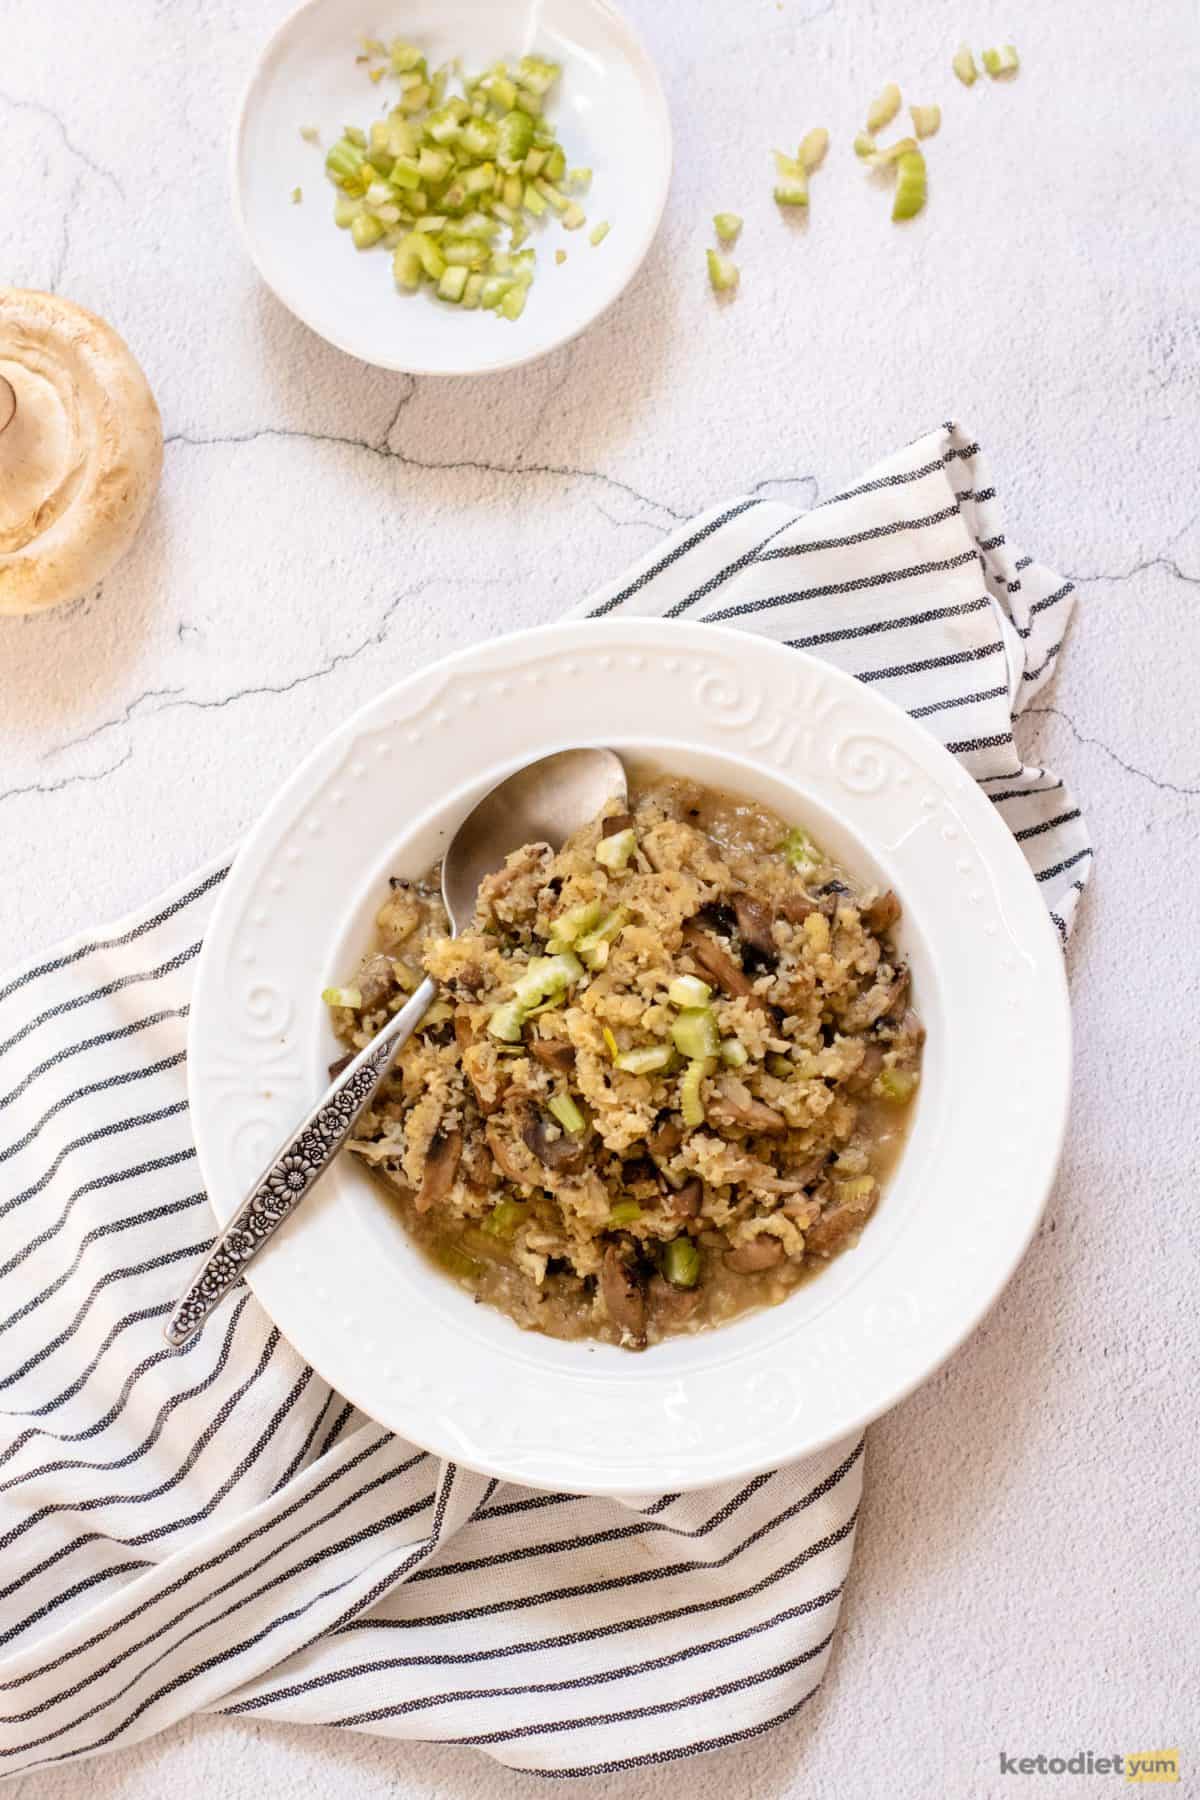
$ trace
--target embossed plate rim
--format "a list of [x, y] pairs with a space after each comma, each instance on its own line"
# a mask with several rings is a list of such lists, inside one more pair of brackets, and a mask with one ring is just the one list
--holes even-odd
[[[328, 951], [332, 909], [379, 858], [378, 794], [394, 791], [400, 764], [413, 811], [448, 816], [455, 791], [564, 741], [675, 742], [678, 756], [695, 753], [778, 790], [800, 811], [821, 805], [884, 866], [901, 873], [911, 914], [939, 948], [922, 993], [945, 1012], [946, 1054], [972, 1046], [986, 1091], [950, 1065], [922, 1101], [937, 1129], [906, 1154], [894, 1189], [903, 1229], [888, 1234], [888, 1197], [860, 1246], [811, 1284], [820, 1304], [791, 1300], [749, 1322], [633, 1358], [615, 1351], [592, 1355], [517, 1332], [487, 1308], [456, 1315], [437, 1273], [390, 1272], [386, 1288], [335, 1188], [312, 1198], [249, 1273], [256, 1295], [303, 1356], [364, 1411], [425, 1447], [507, 1480], [577, 1491], [625, 1493], [743, 1478], [846, 1437], [910, 1392], [958, 1347], [1001, 1292], [1035, 1231], [1061, 1150], [1071, 1063], [1062, 953], [1023, 855], [976, 784], [928, 733], [881, 696], [826, 663], [739, 630], [675, 621], [622, 619], [546, 626], [467, 648], [389, 688], [331, 734], [302, 764], [252, 830], [224, 886], [201, 953], [189, 1040], [189, 1086], [201, 1169], [222, 1220], [241, 1197], [227, 1113], [230, 1097], [256, 1109], [252, 1129], [281, 1136], [311, 1097], [322, 969], [306, 971]], [[274, 956], [291, 1023], [249, 1011], [257, 973]], [[249, 1045], [252, 1093], [229, 1048], [241, 1033]], [[288, 889], [289, 937], [269, 930], [273, 909]], [[372, 1306], [410, 1311], [383, 1335]], [[917, 1254], [935, 1239], [940, 1277]], [[538, 696], [537, 706], [500, 705], [522, 690]], [[323, 879], [331, 897], [318, 917], [315, 891]]]

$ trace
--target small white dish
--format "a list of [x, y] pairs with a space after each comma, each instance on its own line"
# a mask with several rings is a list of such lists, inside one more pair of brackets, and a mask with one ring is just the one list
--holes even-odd
[[[356, 0], [308, 0], [274, 34], [255, 68], [236, 119], [232, 149], [233, 206], [246, 246], [263, 280], [297, 317], [337, 347], [373, 365], [416, 374], [468, 375], [510, 368], [547, 353], [577, 335], [617, 299], [642, 264], [663, 213], [671, 171], [671, 131], [666, 99], [650, 56], [625, 19], [605, 0], [409, 0], [365, 12]], [[564, 66], [549, 108], [571, 165], [592, 167], [594, 179], [582, 199], [589, 226], [567, 234], [550, 218], [535, 227], [529, 241], [538, 251], [538, 269], [523, 315], [515, 322], [437, 301], [429, 291], [398, 293], [386, 249], [358, 251], [332, 218], [335, 191], [324, 173], [325, 151], [347, 124], [367, 125], [395, 103], [396, 89], [387, 77], [374, 86], [355, 57], [367, 28], [386, 40], [400, 34], [426, 51], [431, 67], [458, 56], [470, 70], [529, 52], [546, 54]], [[611, 223], [608, 237], [594, 247], [589, 228], [604, 219]], [[300, 127], [317, 126], [321, 144], [303, 141]], [[566, 249], [566, 263], [555, 264], [554, 249]]]
[[615, 618], [521, 633], [472, 648], [399, 683], [342, 726], [302, 765], [249, 836], [223, 888], [200, 958], [189, 1040], [190, 1111], [206, 1188], [220, 1225], [325, 1083], [327, 1063], [339, 1053], [319, 992], [355, 967], [392, 872], [414, 876], [430, 867], [475, 799], [512, 768], [566, 745], [596, 743], [759, 800], [807, 827], [853, 870], [895, 888], [904, 906], [902, 937], [928, 1039], [913, 1128], [898, 1168], [860, 1242], [780, 1305], [640, 1353], [531, 1335], [469, 1296], [422, 1258], [355, 1159], [345, 1157], [249, 1269], [247, 1280], [277, 1325], [322, 1376], [366, 1412], [419, 1445], [501, 1478], [554, 1489], [628, 1494], [736, 1479], [802, 1456], [858, 1430], [925, 1380], [976, 1326], [1004, 1287], [1035, 1231], [1058, 1159], [1068, 1102], [1071, 1037], [1061, 950], [1026, 860], [982, 790], [926, 731], [867, 686], [810, 657], [753, 634], [675, 621]]

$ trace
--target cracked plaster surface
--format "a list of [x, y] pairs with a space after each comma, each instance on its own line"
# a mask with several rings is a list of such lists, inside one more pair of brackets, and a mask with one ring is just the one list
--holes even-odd
[[[1076, 1108], [1060, 1179], [1037, 1243], [987, 1324], [932, 1382], [871, 1431], [863, 1526], [831, 1676], [804, 1721], [688, 1772], [700, 1800], [1002, 1794], [997, 1752], [1196, 1738], [1185, 1494], [1195, 1404], [1178, 1379], [1194, 1352], [1194, 1025], [1200, 982], [1191, 916], [1200, 875], [1200, 740], [1194, 697], [1200, 642], [1194, 448], [1200, 415], [1200, 331], [1193, 299], [1200, 174], [1193, 110], [1200, 60], [1192, 8], [1171, 0], [1149, 16], [1016, 0], [1003, 25], [1024, 59], [1017, 82], [958, 91], [946, 64], [966, 25], [947, 0], [920, 0], [902, 13], [841, 0], [760, 0], [735, 12], [716, 0], [626, 1], [663, 73], [676, 129], [676, 176], [661, 235], [635, 287], [582, 339], [539, 364], [482, 381], [420, 381], [366, 369], [316, 340], [260, 289], [231, 229], [225, 187], [227, 125], [251, 58], [290, 0], [201, 0], [191, 9], [131, 0], [62, 17], [30, 0], [6, 0], [0, 104], [9, 174], [0, 211], [0, 271], [15, 284], [56, 288], [107, 315], [135, 347], [159, 396], [168, 443], [162, 489], [136, 547], [98, 590], [38, 620], [0, 620], [0, 932], [7, 963], [139, 903], [238, 837], [303, 754], [349, 711], [393, 680], [464, 642], [552, 619], [699, 507], [747, 490], [812, 505], [897, 444], [956, 414], [986, 446], [1013, 540], [1072, 577], [1080, 598], [1058, 681], [1019, 726], [1025, 758], [1065, 776], [1088, 815], [1099, 857], [1071, 955], [1077, 1038]], [[12, 1785], [15, 1800], [147, 1800], [201, 1784], [216, 1800], [327, 1789], [340, 1800], [516, 1800], [529, 1786], [467, 1752], [393, 1746], [361, 1736], [246, 1728], [210, 1718], [118, 1758]], [[924, 216], [900, 231], [847, 148], [869, 94], [889, 78], [944, 109]], [[801, 227], [780, 220], [771, 201], [769, 150], [818, 122], [834, 136]], [[736, 301], [715, 306], [703, 277], [709, 218], [720, 206], [745, 213]], [[665, 1799], [678, 1776], [653, 1771], [606, 1785], [615, 1800]], [[1137, 176], [1136, 203], [1113, 207], [1113, 142]], [[169, 141], [187, 146], [184, 205]], [[1062, 1783], [1025, 1779], [1034, 1800]]]

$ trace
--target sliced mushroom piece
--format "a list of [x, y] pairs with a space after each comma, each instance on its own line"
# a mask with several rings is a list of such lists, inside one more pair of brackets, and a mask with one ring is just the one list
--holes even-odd
[[685, 1134], [682, 1122], [678, 1116], [668, 1113], [663, 1115], [648, 1136], [647, 1143], [650, 1154], [660, 1162], [668, 1159], [682, 1144]]
[[725, 1252], [722, 1260], [727, 1268], [738, 1274], [753, 1274], [775, 1267], [784, 1258], [784, 1245], [779, 1237], [764, 1234], [756, 1237], [747, 1243]]
[[621, 1331], [623, 1344], [629, 1348], [644, 1348], [646, 1341], [645, 1325], [646, 1303], [645, 1289], [636, 1269], [631, 1248], [618, 1244], [610, 1244], [605, 1252], [600, 1279], [600, 1289], [609, 1318]]
[[660, 1274], [654, 1273], [648, 1282], [647, 1295], [650, 1317], [656, 1322], [671, 1325], [683, 1324], [696, 1312], [703, 1296], [703, 1289], [699, 1286], [690, 1289], [678, 1288]]
[[745, 1084], [727, 1075], [717, 1083], [717, 1091], [708, 1100], [706, 1109], [709, 1120], [719, 1125], [738, 1127], [748, 1131], [782, 1135], [787, 1129], [787, 1123], [783, 1115], [765, 1103], [754, 1098]]
[[568, 1074], [574, 1069], [576, 1052], [574, 1046], [562, 1039], [534, 1037], [526, 1044], [530, 1055], [547, 1068], [557, 1073]]
[[587, 1156], [587, 1138], [585, 1133], [568, 1134], [531, 1106], [520, 1130], [523, 1142], [545, 1168], [557, 1173], [576, 1173], [583, 1167]]
[[892, 927], [901, 917], [901, 906], [894, 892], [889, 889], [863, 910], [863, 918], [870, 931], [877, 935], [881, 935]]
[[685, 1183], [682, 1187], [669, 1193], [667, 1199], [668, 1210], [677, 1218], [692, 1218], [699, 1215], [703, 1199], [703, 1184], [700, 1178], [693, 1178]]
[[[738, 891], [731, 895], [736, 917], [737, 927], [743, 944], [743, 966], [751, 970], [777, 966], [778, 958], [773, 933], [773, 922], [771, 913], [765, 902], [745, 891]], [[749, 959], [746, 954], [747, 949], [753, 954]]]
[[525, 1141], [524, 1128], [532, 1112], [532, 1106], [526, 1101], [515, 1107], [511, 1102], [487, 1119], [485, 1131], [494, 1162], [506, 1179], [519, 1187], [540, 1187], [546, 1185], [546, 1169]]
[[780, 911], [783, 917], [793, 924], [802, 924], [806, 918], [812, 914], [823, 910], [821, 904], [799, 889], [794, 889], [784, 896], [780, 904]]
[[683, 938], [698, 965], [712, 981], [731, 997], [745, 997], [761, 1007], [764, 1003], [754, 992], [750, 979], [721, 945], [694, 918], [683, 925]]
[[632, 828], [634, 824], [633, 815], [627, 812], [613, 813], [605, 818], [602, 824], [601, 836], [605, 838], [613, 836], [624, 830]]
[[445, 1133], [437, 1133], [431, 1143], [425, 1162], [421, 1184], [415, 1199], [415, 1209], [423, 1214], [446, 1198], [454, 1181], [462, 1151], [462, 1132], [455, 1129]]

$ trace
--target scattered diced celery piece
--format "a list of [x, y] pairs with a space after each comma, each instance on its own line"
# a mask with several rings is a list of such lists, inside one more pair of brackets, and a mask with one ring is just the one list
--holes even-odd
[[382, 224], [370, 214], [363, 212], [352, 220], [350, 227], [351, 236], [356, 247], [361, 250], [371, 247], [382, 237], [384, 228]]
[[484, 279], [483, 275], [476, 273], [471, 273], [468, 278], [461, 304], [465, 310], [475, 310], [479, 308]]
[[853, 148], [856, 155], [860, 158], [868, 158], [874, 153], [875, 149], [874, 139], [867, 133], [858, 133], [853, 140]]
[[609, 836], [600, 838], [595, 848], [595, 859], [603, 866], [611, 871], [618, 871], [625, 868], [637, 848], [637, 834], [631, 826]]
[[600, 221], [589, 234], [589, 240], [593, 246], [599, 246], [608, 234], [610, 230], [610, 225], [608, 221]]
[[562, 265], [567, 259], [567, 253], [564, 249], [558, 248], [555, 252], [555, 258], [556, 264]]
[[302, 199], [302, 189], [298, 186], [291, 189], [291, 199], [293, 204], [299, 204]]
[[985, 69], [991, 78], [1015, 73], [1019, 67], [1019, 57], [1014, 47], [1010, 44], [997, 48], [990, 48], [982, 51], [981, 56]]
[[916, 1071], [885, 1068], [876, 1079], [873, 1085], [873, 1091], [879, 1096], [895, 1104], [906, 1104], [912, 1097], [918, 1084], [918, 1077]]
[[707, 252], [707, 264], [710, 283], [715, 292], [730, 292], [737, 287], [739, 279], [739, 269], [732, 259], [710, 248]]
[[704, 1060], [719, 1055], [720, 1038], [715, 1015], [709, 1007], [683, 1010], [672, 1025], [672, 1039], [679, 1052], [691, 1061]]
[[918, 214], [925, 205], [927, 188], [925, 160], [918, 150], [911, 150], [900, 156], [897, 167], [898, 174], [892, 214], [893, 221], [906, 220]]
[[464, 292], [469, 271], [467, 267], [456, 264], [452, 265], [448, 264], [438, 282], [436, 292], [441, 299], [454, 303], [460, 302]]
[[426, 231], [422, 229], [413, 234], [423, 271], [434, 281], [440, 280], [447, 266], [433, 237]]
[[524, 158], [521, 167], [522, 173], [530, 178], [534, 177], [543, 172], [547, 157], [547, 152], [543, 149], [531, 148]]
[[538, 177], [536, 183], [537, 190], [554, 211], [560, 214], [565, 212], [569, 203], [564, 195], [545, 177]]
[[343, 137], [352, 145], [360, 150], [365, 150], [367, 145], [366, 133], [359, 127], [344, 126], [343, 131]]
[[811, 172], [819, 168], [825, 157], [829, 143], [829, 131], [824, 128], [815, 128], [807, 133], [800, 144], [797, 155], [797, 159], [806, 171]]
[[358, 178], [364, 159], [361, 148], [343, 136], [327, 152], [325, 162], [326, 171], [335, 180], [341, 182]]
[[547, 212], [547, 202], [538, 190], [531, 183], [526, 183], [524, 188], [523, 203], [525, 209], [535, 217], [542, 217]]
[[867, 1198], [875, 1188], [875, 1179], [869, 1175], [833, 1182], [834, 1199], [841, 1204], [853, 1204]]
[[748, 1053], [740, 1040], [735, 1037], [731, 1037], [722, 1040], [720, 1046], [720, 1058], [728, 1067], [737, 1068], [745, 1066], [749, 1059]]
[[399, 74], [424, 66], [425, 58], [416, 46], [398, 38], [392, 41], [389, 51], [392, 70]]
[[585, 189], [589, 187], [594, 173], [590, 167], [575, 167], [568, 170], [566, 176], [567, 181], [574, 187]]
[[896, 141], [892, 144], [876, 150], [867, 160], [870, 167], [874, 169], [883, 169], [899, 161], [902, 156], [917, 149], [917, 140], [910, 136]]
[[319, 143], [319, 132], [317, 127], [312, 125], [300, 126], [300, 136], [307, 142], [314, 144]]
[[667, 989], [668, 1000], [677, 1007], [687, 1009], [707, 1007], [712, 997], [712, 987], [696, 976], [684, 975], [672, 980]]
[[636, 1200], [618, 1201], [611, 1209], [608, 1220], [608, 1225], [620, 1227], [631, 1224], [641, 1219], [642, 1215], [642, 1208]]
[[534, 958], [530, 961], [525, 972], [514, 985], [514, 998], [526, 1009], [549, 997], [563, 992], [583, 975], [583, 968], [578, 958], [568, 950], [551, 956]]
[[421, 179], [418, 163], [413, 158], [398, 156], [393, 160], [389, 176], [389, 180], [392, 186], [403, 192], [409, 192], [419, 188]]
[[936, 105], [910, 107], [910, 112], [916, 137], [921, 140], [936, 134], [940, 127], [941, 119], [941, 107]]
[[818, 859], [816, 848], [808, 834], [798, 827], [790, 827], [779, 847], [780, 851], [793, 868], [800, 869], [816, 863]]
[[953, 71], [963, 85], [970, 87], [976, 81], [978, 72], [973, 55], [969, 47], [964, 44], [959, 47], [952, 60]]
[[482, 1224], [481, 1229], [491, 1235], [504, 1239], [511, 1239], [516, 1231], [528, 1216], [527, 1204], [511, 1199], [507, 1199], [497, 1203]]
[[614, 1059], [616, 1067], [625, 1072], [641, 1076], [659, 1072], [667, 1068], [675, 1058], [671, 1045], [656, 1045], [633, 1049], [619, 1054]]
[[585, 1130], [587, 1122], [583, 1113], [573, 1098], [568, 1095], [561, 1094], [550, 1097], [547, 1108], [567, 1133], [577, 1135]]
[[528, 54], [520, 59], [517, 74], [520, 84], [539, 96], [544, 96], [557, 79], [561, 71], [560, 65]]
[[796, 159], [792, 158], [777, 150], [774, 154], [777, 176], [774, 192], [775, 201], [781, 205], [808, 205], [808, 192], [807, 173], [803, 165]]
[[694, 1061], [689, 1063], [680, 1081], [680, 1109], [685, 1127], [694, 1128], [704, 1123], [705, 1113], [701, 1089], [710, 1067], [707, 1061]]
[[463, 124], [459, 136], [459, 141], [463, 150], [472, 156], [482, 159], [490, 159], [498, 154], [498, 132], [496, 127], [487, 120], [470, 119]]
[[795, 1071], [794, 1066], [787, 1056], [780, 1054], [771, 1054], [766, 1057], [765, 1064], [768, 1072], [777, 1078], [783, 1080], [790, 1079]]
[[410, 234], [398, 244], [393, 254], [393, 272], [397, 285], [413, 291], [420, 286], [423, 270], [415, 234]]
[[591, 901], [582, 903], [565, 911], [553, 922], [548, 947], [552, 952], [572, 945], [595, 926], [605, 910], [601, 901]]
[[875, 133], [891, 122], [899, 110], [902, 98], [900, 88], [894, 83], [889, 83], [872, 103], [868, 111], [866, 123], [868, 132]]
[[742, 216], [732, 212], [721, 212], [713, 216], [713, 223], [716, 234], [722, 244], [730, 244], [736, 241], [742, 228], [743, 222]]
[[334, 215], [336, 226], [347, 230], [362, 209], [363, 202], [340, 194], [335, 202]]
[[666, 1243], [662, 1255], [662, 1272], [671, 1285], [684, 1289], [690, 1289], [696, 1285], [700, 1275], [701, 1263], [700, 1252], [688, 1237], [680, 1236]]
[[555, 183], [562, 181], [566, 175], [566, 161], [564, 153], [560, 145], [556, 145], [549, 151], [543, 172], [547, 179]]
[[497, 128], [496, 157], [501, 166], [514, 170], [523, 161], [533, 145], [534, 121], [528, 114], [515, 108], [503, 115]]
[[506, 1043], [517, 1043], [521, 1041], [524, 1021], [524, 1010], [515, 999], [495, 1007], [488, 1020], [487, 1029], [490, 1035]]
[[359, 988], [352, 986], [330, 986], [323, 990], [321, 997], [324, 1003], [330, 1006], [357, 1009], [362, 1006], [362, 995]]
[[583, 208], [576, 202], [570, 201], [561, 215], [561, 220], [564, 230], [577, 230], [586, 223], [586, 215]]

